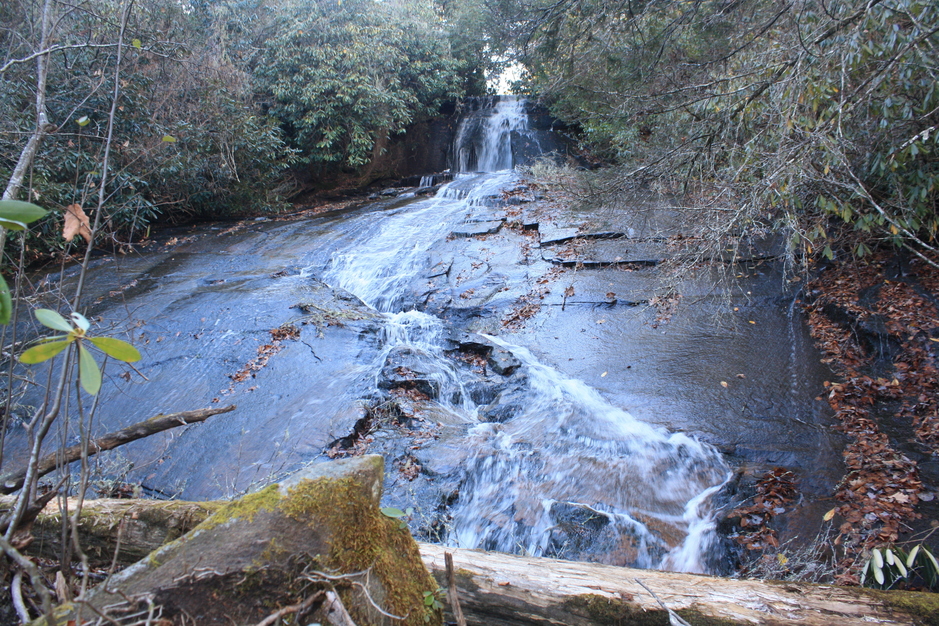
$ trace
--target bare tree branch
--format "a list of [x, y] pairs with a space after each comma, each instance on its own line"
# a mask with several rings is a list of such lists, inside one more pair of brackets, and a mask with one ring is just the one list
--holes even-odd
[[[179, 426], [202, 422], [214, 415], [235, 411], [236, 405], [230, 405], [225, 407], [196, 410], [157, 416], [105, 435], [89, 442], [88, 455], [112, 449], [133, 441]], [[58, 463], [66, 464], [82, 459], [82, 444], [77, 444], [47, 455], [38, 461], [35, 476], [38, 478], [55, 470]], [[22, 487], [27, 472], [23, 468], [0, 477], [0, 494], [10, 494]]]

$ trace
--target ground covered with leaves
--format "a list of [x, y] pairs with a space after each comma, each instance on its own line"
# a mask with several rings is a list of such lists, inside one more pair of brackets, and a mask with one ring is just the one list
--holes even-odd
[[[939, 479], [939, 406], [937, 364], [939, 357], [939, 269], [890, 251], [863, 260], [824, 267], [806, 286], [801, 300], [814, 341], [838, 379], [826, 382], [827, 402], [848, 442], [843, 451], [846, 472], [835, 493], [836, 506], [824, 516], [832, 526], [829, 538], [836, 582], [855, 585], [860, 582], [860, 568], [878, 546], [904, 546], [907, 550], [920, 543], [935, 548], [939, 523], [934, 499]], [[751, 551], [774, 551], [778, 546], [771, 521], [794, 498], [793, 483], [774, 474], [765, 476], [757, 485], [757, 500], [750, 506], [736, 510], [742, 521], [741, 544]]]

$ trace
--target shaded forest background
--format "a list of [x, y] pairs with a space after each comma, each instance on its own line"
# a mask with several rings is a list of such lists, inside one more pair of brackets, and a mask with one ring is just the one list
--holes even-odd
[[[937, 54], [939, 7], [928, 1], [617, 0], [592, 0], [313, 0], [137, 0], [132, 8], [120, 76], [120, 98], [105, 211], [107, 235], [116, 245], [142, 236], [152, 224], [280, 211], [291, 194], [295, 172], [321, 174], [364, 167], [377, 156], [388, 139], [467, 97], [482, 94], [508, 63], [522, 69], [517, 89], [547, 103], [558, 118], [573, 125], [587, 157], [603, 168], [591, 181], [591, 192], [611, 206], [636, 183], [651, 180], [683, 193], [700, 211], [693, 217], [711, 242], [747, 233], [783, 232], [792, 261], [843, 254], [863, 256], [885, 241], [905, 247], [933, 262], [936, 250], [939, 105]], [[73, 203], [84, 205], [98, 178], [113, 81], [121, 7], [116, 2], [13, 0], [0, 8], [0, 111], [0, 175], [7, 181], [27, 140], [37, 129], [37, 69], [44, 60], [48, 67], [42, 143], [18, 197], [56, 212]], [[63, 246], [52, 215], [35, 229], [31, 248], [44, 253]], [[41, 27], [44, 10], [51, 15], [50, 34], [43, 43]]]
[[[545, 104], [575, 139], [580, 152], [562, 175], [573, 201], [607, 209], [628, 206], [637, 187], [651, 187], [679, 197], [703, 255], [769, 236], [782, 243], [791, 270], [808, 266], [813, 259], [838, 260], [867, 257], [879, 248], [902, 248], [919, 263], [939, 268], [937, 197], [939, 122], [939, 4], [926, 0], [771, 1], [767, 0], [122, 0], [8, 0], [0, 6], [0, 174], [6, 185], [3, 199], [28, 200], [51, 212], [5, 253], [29, 261], [79, 250], [59, 235], [66, 208], [78, 205], [96, 226], [85, 234], [97, 247], [122, 249], [146, 237], [154, 227], [197, 220], [234, 218], [287, 211], [301, 181], [367, 170], [392, 139], [458, 108], [466, 98], [486, 94], [504, 69], [511, 66], [519, 76], [515, 89]], [[828, 399], [842, 421], [865, 412], [873, 396], [926, 395], [906, 410], [934, 454], [939, 437], [935, 369], [930, 369], [933, 310], [909, 294], [889, 292], [884, 301], [885, 317], [904, 298], [917, 317], [898, 318], [891, 332], [902, 339], [917, 327], [928, 330], [907, 339], [910, 358], [895, 381], [873, 379], [861, 371], [869, 362], [839, 353], [851, 339], [818, 322], [813, 327], [824, 348], [847, 367]], [[873, 514], [865, 481], [855, 494], [839, 495], [841, 516], [860, 530], [851, 540], [856, 549], [894, 542], [922, 492], [914, 466], [887, 446], [887, 437], [860, 423], [846, 458], [866, 472], [871, 441], [888, 469], [873, 468], [906, 490]], [[845, 288], [843, 310], [857, 312], [860, 295]], [[863, 278], [865, 288], [888, 283], [880, 274]], [[860, 282], [856, 272], [842, 281], [853, 290]], [[939, 564], [927, 582], [939, 587]], [[4, 267], [24, 268], [14, 257]]]

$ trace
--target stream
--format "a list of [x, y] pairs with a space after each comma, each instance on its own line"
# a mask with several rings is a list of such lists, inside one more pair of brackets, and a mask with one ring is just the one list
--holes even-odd
[[[585, 216], [556, 206], [539, 212], [537, 198], [513, 169], [513, 142], [527, 141], [525, 100], [501, 96], [463, 117], [455, 137], [452, 182], [307, 219], [271, 219], [178, 232], [138, 254], [96, 260], [88, 279], [89, 311], [100, 332], [129, 339], [145, 354], [136, 372], [109, 365], [94, 428], [103, 433], [158, 413], [236, 403], [237, 411], [98, 457], [103, 483], [137, 483], [152, 497], [195, 499], [231, 497], [278, 479], [308, 462], [367, 449], [386, 456], [385, 504], [416, 509], [409, 521], [415, 534], [456, 546], [693, 572], [719, 572], [731, 557], [720, 523], [742, 480], [769, 466], [793, 467], [803, 478], [804, 512], [791, 520], [791, 534], [810, 533], [816, 504], [840, 477], [839, 441], [830, 434], [824, 404], [814, 400], [826, 375], [776, 267], [761, 261], [741, 265], [745, 278], [723, 298], [708, 280], [684, 285], [685, 307], [665, 324], [648, 304], [655, 292], [654, 236], [626, 215]], [[571, 251], [586, 260], [575, 272], [559, 260], [571, 230], [599, 234]], [[42, 281], [48, 303], [75, 281], [75, 267]], [[507, 323], [522, 302], [535, 302], [532, 314], [516, 328]], [[730, 301], [738, 319], [716, 315]], [[656, 200], [637, 196], [637, 206], [655, 205]], [[59, 433], [60, 440], [75, 440], [72, 430]], [[38, 402], [27, 393], [23, 406]]]

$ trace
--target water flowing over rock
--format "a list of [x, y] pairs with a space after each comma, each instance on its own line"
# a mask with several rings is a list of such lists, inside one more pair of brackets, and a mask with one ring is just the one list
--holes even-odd
[[[122, 451], [125, 456], [111, 459], [113, 480], [137, 482], [152, 496], [213, 500], [257, 488], [316, 459], [378, 451], [387, 461], [385, 505], [416, 509], [407, 521], [419, 536], [452, 545], [670, 569], [715, 571], [725, 551], [717, 528], [720, 506], [734, 486], [730, 465], [812, 467], [804, 483], [822, 493], [830, 484], [831, 442], [819, 426], [825, 417], [811, 401], [822, 373], [788, 300], [781, 304], [778, 276], [765, 266], [740, 268], [749, 275], [728, 293], [744, 318], [743, 329], [713, 323], [714, 283], [682, 286], [701, 303], [660, 329], [657, 310], [640, 305], [655, 298], [655, 265], [668, 245], [655, 220], [587, 218], [574, 210], [534, 209], [540, 191], [518, 180], [512, 137], [528, 137], [524, 100], [504, 98], [480, 101], [461, 124], [465, 132], [452, 151], [466, 156], [464, 171], [422, 183], [439, 185], [434, 196], [391, 196], [312, 218], [205, 228], [144, 255], [97, 261], [86, 283], [96, 299], [88, 315], [128, 329], [145, 356], [138, 366], [148, 381], [111, 374], [103, 386], [96, 424], [111, 431], [135, 418], [190, 408], [193, 403], [238, 402], [238, 411], [216, 421]], [[49, 281], [75, 280], [71, 269]]]
[[[395, 332], [388, 359], [382, 367], [380, 388], [414, 387], [449, 410], [461, 412], [478, 425], [468, 429], [462, 446], [469, 451], [460, 480], [459, 499], [452, 509], [452, 529], [446, 540], [452, 545], [540, 555], [568, 541], [557, 515], [565, 508], [587, 507], [608, 521], [606, 562], [699, 571], [708, 567], [700, 558], [714, 541], [713, 509], [708, 498], [729, 478], [729, 470], [716, 449], [686, 436], [644, 424], [601, 398], [594, 390], [543, 365], [527, 350], [487, 336], [486, 364], [499, 376], [522, 375], [484, 408], [475, 404], [457, 375], [432, 378], [427, 358], [440, 348], [442, 322], [436, 323], [425, 313], [404, 312], [421, 301], [408, 294], [417, 277], [426, 274], [430, 241], [448, 231], [455, 237], [486, 235], [497, 231], [479, 219], [493, 214], [499, 191], [513, 180], [511, 134], [525, 129], [524, 101], [500, 97], [464, 118], [458, 130], [455, 148], [460, 171], [495, 171], [493, 175], [458, 178], [439, 192], [437, 201], [386, 220], [374, 234], [363, 236], [338, 256], [324, 279], [356, 294], [386, 314], [390, 327], [399, 328], [402, 314], [423, 321], [406, 325], [408, 333]], [[568, 550], [569, 556], [598, 558], [595, 553]], [[460, 221], [477, 230], [452, 226]]]

